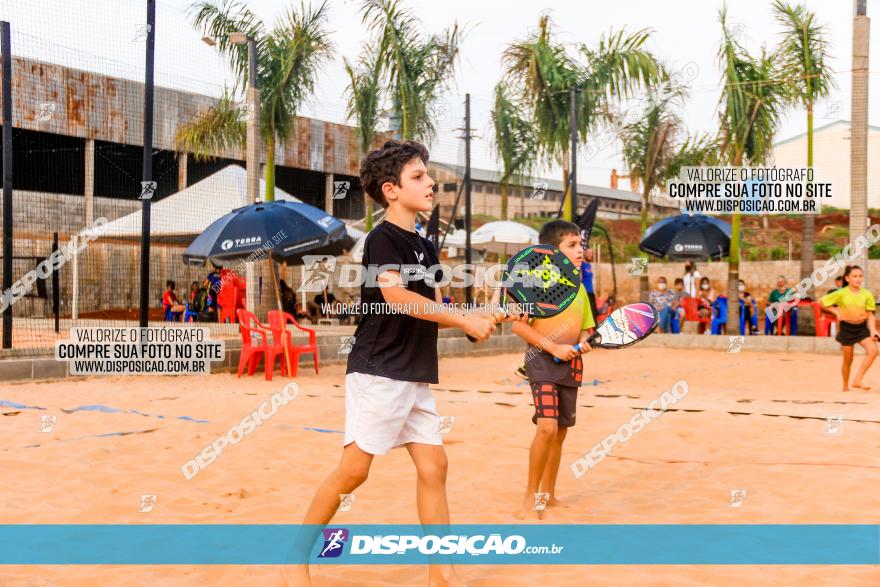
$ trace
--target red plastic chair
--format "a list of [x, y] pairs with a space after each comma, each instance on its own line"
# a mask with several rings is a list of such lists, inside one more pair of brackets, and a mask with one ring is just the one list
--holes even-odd
[[[242, 349], [238, 369], [238, 377], [240, 377], [246, 365], [248, 369], [248, 375], [253, 376], [259, 363], [260, 357], [264, 358], [265, 377], [268, 382], [272, 380], [275, 359], [281, 347], [270, 344], [268, 336], [271, 332], [271, 328], [259, 322], [253, 314], [244, 309], [239, 309], [237, 314], [242, 342]], [[253, 334], [258, 334], [262, 341], [261, 344], [253, 344]], [[286, 372], [282, 365], [282, 375]]]
[[837, 319], [822, 312], [821, 302], [816, 301], [813, 302], [815, 323], [816, 325], [816, 336], [821, 336], [826, 337], [830, 336], [830, 325], [837, 323]]
[[[290, 353], [292, 373], [290, 377], [297, 377], [299, 358], [301, 354], [313, 354], [316, 374], [319, 374], [319, 361], [315, 330], [301, 326], [291, 314], [276, 310], [268, 312], [269, 324], [272, 331], [274, 344], [278, 346], [282, 361], [282, 373], [286, 372], [283, 344], [287, 345]], [[286, 328], [289, 322], [300, 330], [308, 334], [309, 342], [305, 345], [294, 345], [291, 331]]]
[[246, 307], [245, 303], [246, 295], [246, 282], [245, 278], [238, 276], [234, 271], [225, 269], [220, 271], [221, 277], [221, 287], [217, 295], [218, 315], [218, 322], [223, 323], [236, 320], [238, 310]]
[[777, 321], [777, 335], [782, 335], [791, 336], [791, 325], [792, 311], [789, 309], [779, 314]]
[[711, 311], [709, 316], [700, 318], [698, 311], [700, 306], [699, 305], [698, 298], [691, 296], [689, 297], [681, 298], [681, 304], [685, 311], [684, 321], [692, 321], [702, 325], [699, 330], [700, 335], [705, 329], [705, 327], [711, 323]]
[[[611, 304], [611, 305], [607, 307], [605, 312], [594, 318], [596, 325], [601, 324], [613, 310], [615, 304]], [[596, 297], [596, 303], [597, 309], [605, 306], [606, 302], [606, 298], [602, 297]]]

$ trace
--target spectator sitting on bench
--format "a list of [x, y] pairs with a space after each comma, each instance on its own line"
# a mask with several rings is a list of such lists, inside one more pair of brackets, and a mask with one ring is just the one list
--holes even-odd
[[673, 290], [676, 295], [676, 298], [672, 306], [675, 311], [678, 315], [678, 324], [680, 325], [684, 322], [685, 316], [685, 310], [682, 303], [682, 299], [690, 297], [689, 293], [685, 290], [683, 278], [676, 278], [674, 284]]
[[701, 318], [710, 316], [712, 303], [714, 302], [717, 297], [717, 292], [712, 288], [710, 279], [707, 277], [701, 277], [699, 289], [697, 296], [699, 308], [698, 313]]
[[743, 305], [742, 310], [744, 314], [744, 322], [749, 325], [749, 332], [752, 336], [758, 333], [757, 322], [757, 317], [753, 313], [753, 304], [756, 304], [756, 301], [746, 289], [746, 283], [742, 280], [738, 280], [738, 296]]
[[658, 310], [660, 318], [659, 325], [661, 332], [668, 333], [672, 332], [672, 322], [674, 315], [674, 309], [672, 305], [676, 300], [677, 296], [675, 292], [668, 289], [667, 278], [662, 276], [658, 278], [656, 289], [650, 290], [650, 303]]
[[172, 319], [176, 313], [181, 317], [186, 310], [185, 306], [180, 303], [175, 292], [176, 285], [174, 281], [168, 280], [166, 283], [166, 289], [162, 297], [162, 304], [167, 316], [170, 312]]
[[308, 308], [316, 318], [318, 320], [325, 318], [337, 318], [333, 312], [333, 305], [337, 303], [337, 300], [333, 293], [325, 290], [323, 292], [316, 295], [313, 302], [309, 302]]
[[199, 290], [199, 283], [196, 281], [191, 281], [191, 287], [189, 293], [188, 301], [192, 304], [194, 302], [196, 297]]
[[201, 322], [217, 322], [216, 306], [211, 295], [211, 289], [212, 283], [207, 276], [203, 281], [201, 287], [198, 288], [190, 303], [190, 307], [191, 311], [196, 313], [197, 320]]
[[294, 312], [293, 314], [298, 321], [306, 320], [312, 324], [316, 324], [317, 321], [311, 313], [300, 303], [296, 301], [294, 308]]
[[296, 298], [295, 293], [283, 279], [279, 281], [279, 287], [282, 306], [283, 311], [296, 317]]
[[[789, 295], [792, 291], [790, 288], [786, 287], [786, 279], [783, 275], [779, 275], [777, 279], [777, 287], [770, 292], [768, 300], [770, 304], [787, 300]], [[765, 334], [774, 334], [777, 328], [778, 320], [771, 321], [768, 319], [765, 325]]]

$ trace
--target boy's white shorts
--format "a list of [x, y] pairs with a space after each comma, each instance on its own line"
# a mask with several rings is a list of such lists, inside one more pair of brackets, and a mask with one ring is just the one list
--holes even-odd
[[346, 407], [344, 447], [355, 441], [364, 452], [376, 455], [385, 454], [392, 449], [411, 442], [432, 445], [442, 445], [440, 430], [440, 418], [436, 410], [435, 402], [427, 383], [400, 381], [380, 376], [360, 373], [348, 373], [346, 377], [345, 399]]

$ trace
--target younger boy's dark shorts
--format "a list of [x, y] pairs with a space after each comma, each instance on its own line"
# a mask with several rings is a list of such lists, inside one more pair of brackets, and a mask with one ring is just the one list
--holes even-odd
[[550, 382], [530, 382], [535, 408], [535, 412], [532, 418], [533, 423], [537, 424], [537, 418], [551, 418], [556, 419], [559, 427], [571, 427], [575, 425], [576, 415], [576, 402], [579, 388]]

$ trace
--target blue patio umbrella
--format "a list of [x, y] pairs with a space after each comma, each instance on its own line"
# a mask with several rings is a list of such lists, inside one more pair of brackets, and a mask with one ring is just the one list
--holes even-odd
[[266, 257], [289, 264], [299, 263], [306, 254], [323, 255], [337, 255], [353, 247], [354, 241], [348, 236], [345, 225], [342, 221], [313, 206], [301, 202], [276, 201], [272, 202], [259, 202], [236, 209], [219, 218], [192, 241], [183, 254], [185, 264], [205, 265], [209, 259], [216, 265], [225, 265], [232, 261], [243, 260], [263, 249]]
[[[213, 222], [205, 231], [194, 239], [183, 253], [185, 264], [205, 265], [209, 259], [216, 265], [223, 265], [233, 261], [252, 259], [257, 260], [268, 259], [278, 308], [282, 310], [280, 291], [272, 260], [293, 263], [301, 261], [305, 254], [335, 255], [353, 247], [354, 242], [347, 234], [345, 224], [340, 220], [313, 206], [300, 202], [275, 201], [256, 203], [236, 209]], [[285, 338], [284, 352], [289, 374], [292, 366]]]
[[719, 219], [703, 215], [680, 214], [681, 215], [663, 219], [649, 227], [645, 232], [639, 244], [640, 250], [659, 257], [666, 257], [672, 260], [704, 260], [708, 258], [718, 260], [729, 253], [732, 230], [730, 224]]

